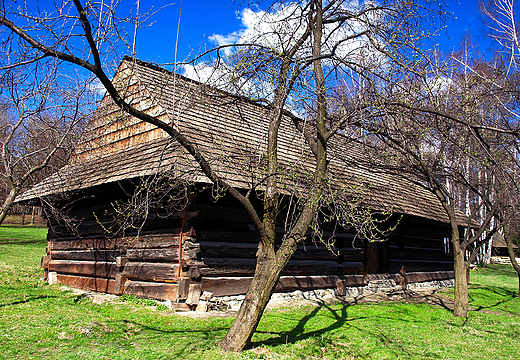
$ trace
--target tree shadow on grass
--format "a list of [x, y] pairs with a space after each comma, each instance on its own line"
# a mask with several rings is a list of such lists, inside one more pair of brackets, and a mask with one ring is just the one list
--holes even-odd
[[[208, 349], [214, 347], [223, 336], [219, 336], [219, 332], [227, 332], [231, 325], [227, 326], [215, 327], [208, 329], [199, 328], [199, 329], [189, 326], [189, 330], [171, 330], [162, 328], [134, 320], [122, 319], [114, 322], [127, 337], [131, 339], [136, 336], [143, 338], [144, 336], [149, 340], [155, 337], [162, 337], [166, 334], [172, 335], [172, 339], [175, 343], [175, 347], [171, 348], [169, 356], [172, 358], [187, 359], [193, 352], [193, 348], [197, 348], [198, 351], [202, 350], [207, 347]], [[135, 332], [136, 327], [144, 331]], [[148, 335], [143, 335], [143, 332], [148, 332]], [[201, 327], [209, 327], [202, 324]]]
[[0, 303], [0, 308], [22, 304], [28, 303], [35, 300], [41, 299], [58, 298], [58, 296], [40, 295], [42, 296], [35, 296], [29, 297], [23, 300], [15, 301], [9, 303], [1, 304]]
[[2, 238], [0, 241], [0, 245], [24, 245], [35, 244], [46, 243], [47, 241], [46, 239], [40, 240], [26, 240], [10, 239]]
[[[257, 330], [257, 333], [273, 334], [278, 336], [262, 341], [252, 342], [251, 347], [258, 347], [264, 345], [274, 346], [284, 344], [294, 344], [299, 341], [313, 338], [322, 340], [324, 335], [346, 326], [358, 332], [372, 336], [380, 342], [382, 346], [386, 346], [391, 345], [398, 348], [394, 350], [412, 357], [413, 354], [408, 352], [407, 348], [402, 344], [397, 343], [381, 331], [374, 330], [372, 331], [356, 326], [354, 322], [375, 318], [374, 316], [348, 317], [348, 310], [352, 305], [356, 305], [357, 301], [354, 303], [344, 303], [337, 311], [330, 306], [323, 302], [319, 301], [317, 306], [311, 311], [301, 318], [292, 330], [283, 332], [263, 331]], [[308, 322], [315, 317], [323, 310], [328, 310], [334, 319], [333, 323], [320, 329], [312, 331], [305, 332], [305, 327]], [[324, 346], [331, 345], [325, 342], [329, 340], [325, 340]]]
[[[488, 305], [478, 305], [477, 307], [473, 307], [470, 311], [490, 312], [498, 315], [503, 314], [514, 315], [519, 316], [519, 314], [515, 312], [506, 310], [502, 308], [498, 309], [498, 312], [491, 312], [491, 310], [495, 309], [501, 305], [506, 304], [510, 302], [515, 300], [517, 295], [516, 291], [514, 291], [500, 287], [490, 286], [474, 285], [470, 288], [473, 290], [482, 290], [496, 295], [503, 298], [500, 300], [495, 300], [492, 304]], [[479, 297], [477, 294], [471, 294], [470, 292], [469, 297], [470, 303], [479, 300], [475, 300]]]

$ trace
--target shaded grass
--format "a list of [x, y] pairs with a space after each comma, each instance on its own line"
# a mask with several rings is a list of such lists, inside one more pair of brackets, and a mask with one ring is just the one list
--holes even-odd
[[[514, 297], [517, 281], [515, 274], [508, 266], [492, 266], [473, 273], [470, 294], [471, 307], [481, 311], [471, 311], [468, 319], [453, 318], [449, 310], [424, 304], [396, 303], [341, 305], [294, 306], [266, 312], [253, 338], [253, 348], [240, 354], [225, 354], [216, 346], [231, 325], [233, 318], [210, 317], [203, 319], [194, 319], [164, 311], [164, 307], [150, 307], [150, 302], [128, 297], [100, 305], [83, 296], [60, 290], [60, 286], [49, 286], [40, 280], [39, 260], [45, 253], [45, 232], [40, 229], [23, 234], [19, 228], [4, 229], [0, 228], [0, 358], [119, 359], [456, 359], [517, 359], [520, 345], [520, 301]], [[23, 238], [19, 241], [10, 240], [15, 233]]]

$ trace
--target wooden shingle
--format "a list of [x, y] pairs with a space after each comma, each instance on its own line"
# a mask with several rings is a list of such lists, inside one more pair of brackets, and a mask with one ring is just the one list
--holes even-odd
[[[171, 123], [199, 148], [218, 175], [224, 178], [233, 186], [246, 189], [265, 177], [264, 169], [269, 109], [245, 99], [217, 90], [144, 62], [125, 57], [113, 79], [125, 99], [138, 108]], [[16, 201], [23, 201], [55, 194], [84, 189], [112, 182], [152, 175], [159, 171], [170, 170], [180, 175], [185, 174], [194, 182], [209, 182], [189, 155], [160, 129], [124, 114], [106, 97], [101, 103], [94, 117], [86, 129], [83, 141], [78, 146], [69, 164], [53, 175], [20, 195]], [[332, 142], [328, 153], [330, 160], [329, 175], [331, 187], [344, 190], [362, 198], [362, 203], [376, 210], [392, 209], [396, 212], [446, 222], [447, 218], [437, 198], [431, 193], [420, 186], [400, 176], [362, 167], [357, 159], [367, 155], [366, 151], [358, 144], [339, 134]], [[315, 160], [302, 135], [295, 128], [290, 118], [284, 117], [280, 128], [279, 145], [279, 157], [281, 180], [289, 193], [305, 194], [305, 184], [310, 177], [315, 166]]]

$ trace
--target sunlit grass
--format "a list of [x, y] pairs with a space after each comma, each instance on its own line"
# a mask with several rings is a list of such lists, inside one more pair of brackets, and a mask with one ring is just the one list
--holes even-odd
[[[151, 307], [151, 302], [129, 297], [102, 304], [95, 304], [84, 296], [60, 290], [60, 286], [49, 286], [41, 280], [40, 259], [45, 253], [45, 230], [28, 230], [18, 227], [0, 228], [0, 328], [0, 358], [119, 359], [457, 359], [516, 359], [520, 345], [520, 300], [515, 298], [517, 279], [513, 270], [506, 266], [492, 266], [472, 273], [470, 295], [471, 307], [477, 311], [471, 311], [467, 320], [453, 317], [448, 309], [423, 304], [395, 303], [344, 305], [295, 306], [266, 312], [253, 338], [253, 348], [241, 354], [224, 354], [217, 345], [232, 324], [232, 318], [211, 317], [203, 319], [196, 319], [171, 313], [162, 307]], [[21, 237], [19, 241], [7, 240], [17, 236]]]

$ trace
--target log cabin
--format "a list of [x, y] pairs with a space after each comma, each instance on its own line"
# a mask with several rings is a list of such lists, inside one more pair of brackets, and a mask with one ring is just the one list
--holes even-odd
[[[161, 300], [192, 301], [193, 293], [207, 290], [215, 296], [241, 295], [246, 292], [254, 271], [258, 238], [247, 212], [222, 189], [215, 188], [181, 147], [161, 130], [125, 114], [106, 96], [101, 102], [68, 164], [52, 176], [23, 193], [17, 201], [22, 203], [39, 202], [47, 209], [49, 228], [47, 254], [41, 261], [44, 272], [53, 276], [58, 283], [77, 288], [116, 294], [129, 294]], [[356, 199], [364, 208], [376, 212], [392, 211], [390, 222], [395, 221], [396, 226], [383, 242], [371, 242], [361, 237], [352, 229], [342, 227], [333, 221], [321, 223], [321, 237], [325, 242], [316, 241], [314, 232], [297, 250], [281, 277], [276, 292], [333, 288], [341, 295], [346, 287], [360, 287], [375, 279], [392, 278], [409, 283], [453, 278], [453, 257], [449, 240], [450, 228], [440, 203], [430, 192], [403, 177], [364, 167], [356, 160], [366, 155], [364, 148], [342, 134], [340, 140], [332, 142], [329, 150], [331, 187]], [[113, 80], [126, 101], [143, 111], [171, 123], [197, 145], [218, 174], [233, 186], [246, 192], [253, 187], [252, 202], [260, 208], [265, 159], [268, 108], [253, 102], [172, 73], [155, 65], [125, 57], [119, 66]], [[288, 113], [283, 116], [279, 141], [280, 172], [286, 196], [282, 208], [291, 209], [291, 199], [305, 196], [305, 187], [314, 159], [302, 136], [294, 125], [295, 118]], [[281, 214], [277, 230], [281, 242], [290, 212]], [[149, 187], [154, 187], [159, 198], [146, 205]]]

